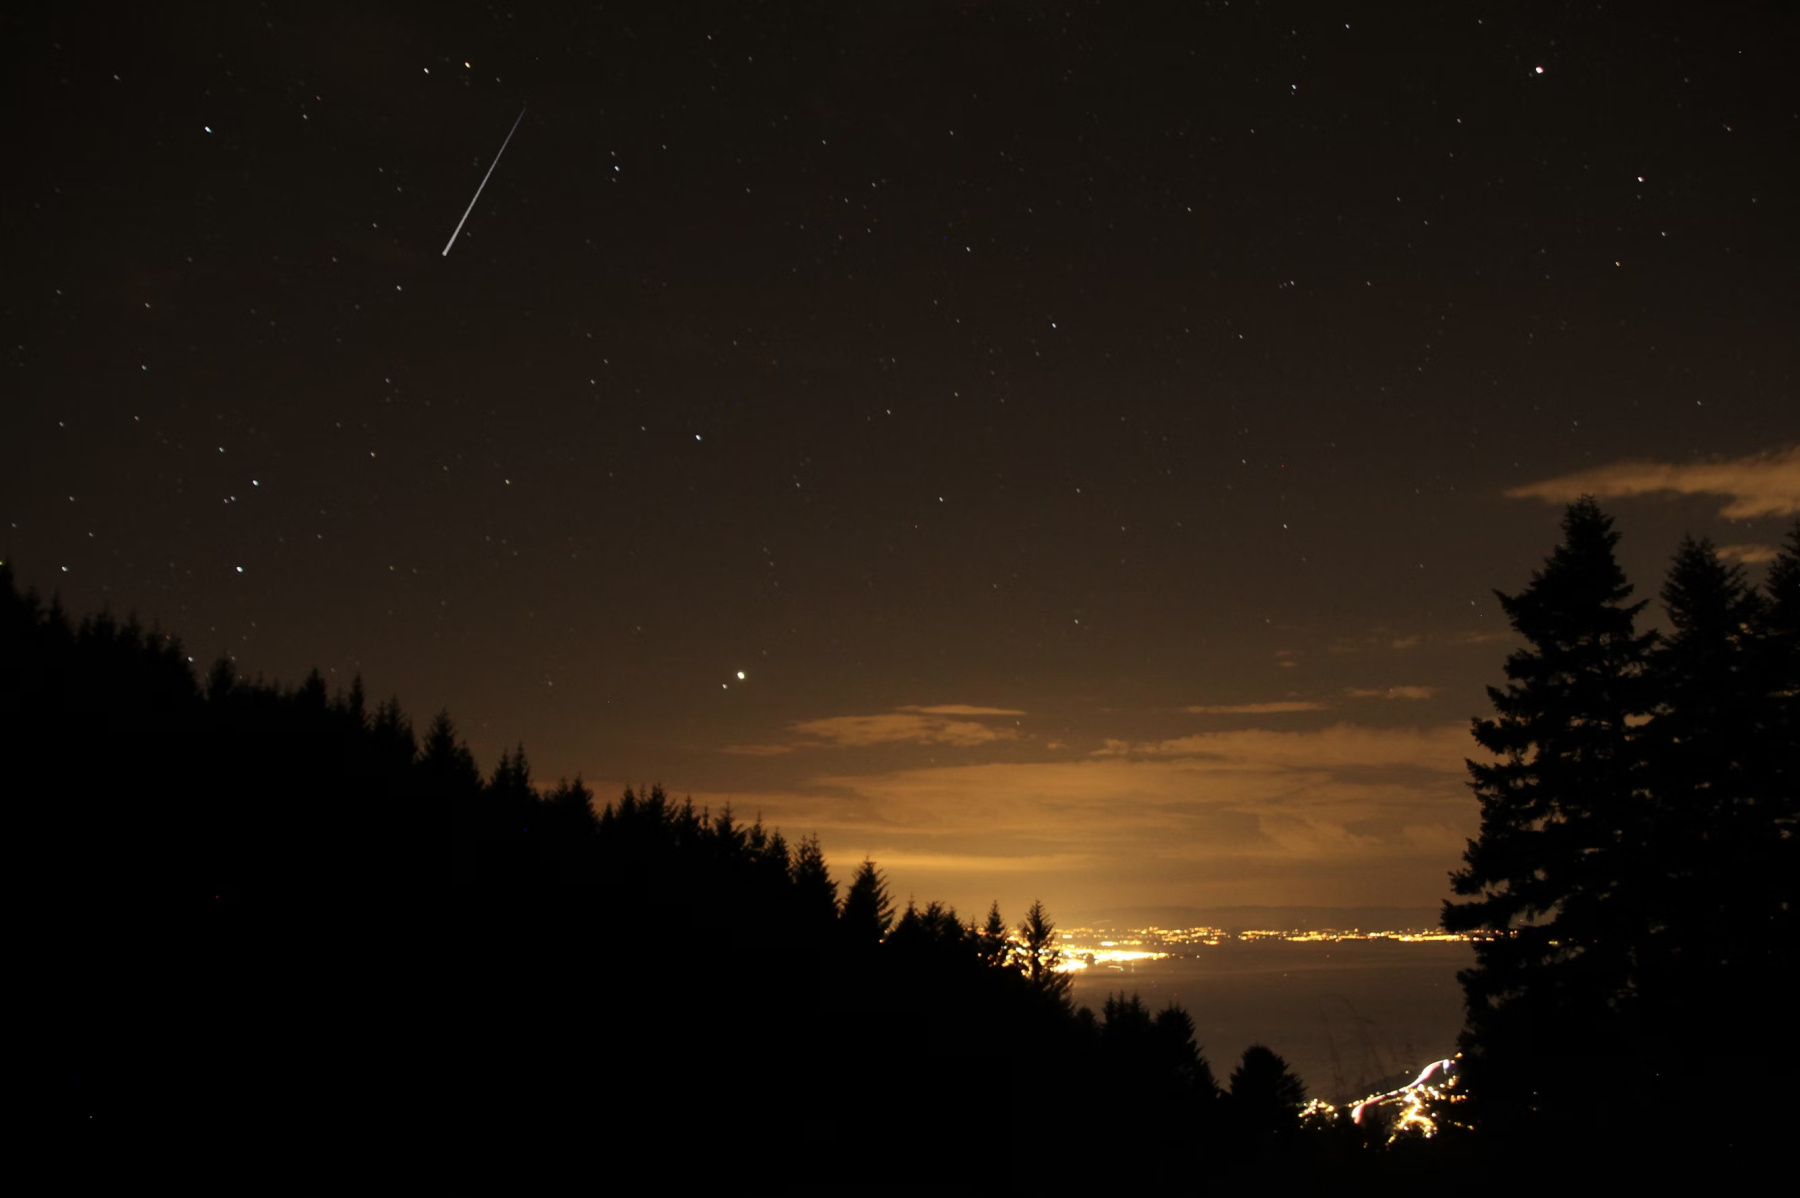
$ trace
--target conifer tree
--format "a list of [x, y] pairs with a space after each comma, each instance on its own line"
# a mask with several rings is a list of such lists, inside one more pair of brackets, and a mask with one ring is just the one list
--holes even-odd
[[1040, 900], [1034, 902], [1018, 929], [1021, 944], [1020, 953], [1028, 981], [1037, 990], [1061, 1004], [1066, 1004], [1073, 982], [1072, 976], [1058, 970], [1061, 960], [1061, 951], [1055, 940], [1055, 929]]
[[583, 884], [590, 879], [599, 825], [593, 807], [594, 794], [577, 775], [573, 782], [562, 778], [554, 788], [538, 802], [542, 812], [538, 820], [545, 834], [539, 840], [538, 851], [553, 868], [553, 876], [567, 884]]
[[[1774, 717], [1757, 642], [1761, 602], [1739, 567], [1722, 562], [1709, 541], [1685, 538], [1661, 592], [1672, 630], [1649, 659], [1655, 714], [1643, 730], [1653, 793], [1653, 820], [1645, 850], [1656, 893], [1646, 937], [1645, 967], [1655, 973], [1641, 987], [1652, 1002], [1691, 1006], [1690, 999], [1722, 983], [1716, 968], [1732, 958], [1741, 961], [1762, 936], [1774, 830], [1760, 767]], [[1671, 987], [1690, 997], [1677, 999]]]
[[[383, 756], [410, 766], [418, 754], [418, 748], [410, 722], [403, 713], [396, 698], [391, 698], [378, 706], [374, 718], [368, 726], [378, 750]], [[478, 777], [473, 770], [472, 756], [469, 760], [471, 778]]]
[[522, 834], [529, 834], [537, 812], [538, 797], [532, 783], [530, 767], [521, 743], [510, 753], [503, 752], [487, 785], [487, 792], [491, 801], [513, 821], [517, 824]]
[[751, 853], [753, 870], [764, 892], [771, 895], [783, 894], [790, 885], [790, 873], [792, 865], [792, 854], [786, 839], [779, 829], [765, 830], [760, 815], [749, 831], [747, 842]]
[[210, 669], [207, 681], [203, 689], [209, 702], [221, 706], [228, 702], [238, 682], [234, 665], [228, 657], [222, 655], [216, 659]]
[[[1763, 755], [1765, 790], [1774, 805], [1771, 815], [1791, 851], [1800, 847], [1800, 520], [1794, 521], [1782, 550], [1770, 566], [1758, 626], [1762, 662], [1772, 721]], [[1783, 898], [1794, 898], [1792, 881], [1784, 887]]]
[[1129, 1052], [1141, 1051], [1141, 1045], [1149, 1040], [1153, 1028], [1152, 1015], [1136, 992], [1128, 998], [1121, 992], [1116, 996], [1109, 992], [1103, 1006], [1101, 1030], [1102, 1044], [1122, 1055]]
[[1229, 1100], [1233, 1119], [1242, 1133], [1260, 1137], [1276, 1136], [1298, 1130], [1300, 1114], [1307, 1102], [1306, 1087], [1281, 1056], [1259, 1043], [1246, 1049], [1240, 1062], [1229, 1077]]
[[1632, 984], [1631, 947], [1646, 899], [1637, 861], [1646, 823], [1632, 726], [1649, 710], [1642, 675], [1652, 636], [1635, 632], [1634, 619], [1644, 605], [1627, 603], [1631, 589], [1613, 555], [1618, 536], [1591, 497], [1570, 505], [1563, 521], [1564, 539], [1523, 592], [1497, 596], [1513, 627], [1528, 643], [1505, 662], [1506, 686], [1487, 690], [1498, 718], [1473, 721], [1474, 739], [1500, 760], [1467, 765], [1482, 809], [1479, 837], [1467, 845], [1464, 868], [1452, 875], [1453, 890], [1465, 900], [1445, 903], [1442, 923], [1451, 932], [1486, 931], [1494, 935], [1476, 944], [1476, 965], [1462, 972], [1468, 1019], [1464, 1040], [1471, 1084], [1485, 1084], [1495, 1097], [1512, 1085], [1555, 1087], [1555, 1075], [1580, 1086], [1578, 1061], [1597, 1052]]
[[883, 877], [872, 861], [866, 858], [854, 874], [845, 896], [840, 915], [840, 925], [853, 944], [867, 944], [876, 942], [886, 935], [894, 921], [893, 907]]
[[1757, 863], [1766, 919], [1762, 924], [1759, 967], [1770, 981], [1763, 989], [1773, 1003], [1785, 1004], [1793, 970], [1800, 966], [1800, 813], [1800, 520], [1796, 520], [1769, 571], [1763, 597], [1757, 608], [1756, 647], [1766, 721], [1756, 755], [1756, 775], [1764, 857]]
[[1218, 1087], [1209, 1063], [1195, 1040], [1195, 1026], [1191, 1017], [1180, 1007], [1172, 1003], [1155, 1016], [1154, 1035], [1158, 1052], [1166, 1067], [1184, 1089], [1194, 1097], [1209, 1102], [1217, 1097]]
[[[479, 773], [471, 753], [457, 737], [453, 723], [447, 711], [440, 711], [434, 720], [421, 747], [420, 771], [434, 787], [449, 791], [475, 790], [480, 787]], [[229, 663], [222, 660], [214, 669], [215, 678], [229, 673]], [[396, 704], [393, 721], [397, 726], [400, 718]], [[225, 684], [228, 690], [231, 683], [227, 677]]]
[[986, 964], [996, 968], [1005, 967], [1009, 961], [1011, 950], [1007, 926], [1000, 912], [998, 901], [994, 900], [976, 939], [979, 953]]
[[359, 730], [367, 727], [366, 694], [360, 673], [353, 678], [352, 685], [348, 693], [342, 697], [340, 704], [341, 710]]
[[556, 814], [561, 834], [570, 838], [584, 840], [594, 834], [598, 826], [593, 807], [594, 794], [577, 775], [573, 782], [560, 779], [557, 786], [544, 800]]
[[824, 927], [833, 923], [838, 915], [837, 883], [831, 878], [817, 835], [813, 834], [802, 839], [793, 857], [791, 875], [797, 906], [803, 920], [812, 928]]
[[718, 815], [708, 821], [709, 835], [716, 855], [719, 859], [735, 863], [744, 858], [748, 842], [747, 832], [736, 820], [728, 802]]

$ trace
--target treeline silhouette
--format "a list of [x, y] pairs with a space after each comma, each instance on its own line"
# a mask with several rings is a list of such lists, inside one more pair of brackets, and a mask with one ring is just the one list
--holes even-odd
[[[1463, 980], [1467, 1003], [1464, 1074], [1472, 1118], [1490, 1138], [1513, 1146], [1572, 1141], [1652, 1162], [1680, 1154], [1767, 1152], [1784, 1137], [1797, 1054], [1790, 995], [1800, 964], [1795, 905], [1800, 863], [1800, 522], [1794, 526], [1759, 591], [1706, 540], [1683, 540], [1661, 591], [1669, 632], [1638, 632], [1642, 609], [1616, 560], [1613, 521], [1588, 497], [1565, 511], [1562, 542], [1524, 591], [1499, 599], [1525, 646], [1509, 655], [1504, 687], [1489, 688], [1496, 718], [1474, 721], [1474, 737], [1496, 760], [1468, 764], [1483, 817], [1442, 914], [1446, 929], [1488, 932]], [[1694, 1121], [1703, 1121], [1705, 1147], [1696, 1144]]]
[[499, 1168], [524, 1185], [569, 1174], [727, 1178], [767, 1172], [780, 1190], [896, 1183], [1001, 1190], [1112, 1176], [1187, 1179], [1197, 1170], [1320, 1168], [1322, 1150], [1300, 1147], [1301, 1083], [1268, 1048], [1252, 1047], [1222, 1090], [1184, 1012], [1113, 995], [1098, 1013], [1073, 1007], [1052, 921], [1039, 903], [1011, 928], [996, 905], [978, 922], [933, 901], [896, 910], [878, 866], [864, 860], [841, 889], [817, 842], [638, 788], [601, 807], [579, 778], [538, 787], [521, 746], [484, 775], [444, 712], [418, 737], [396, 701], [370, 705], [359, 681], [333, 695], [316, 671], [294, 688], [243, 678], [223, 659], [200, 681], [176, 639], [101, 615], [74, 623], [53, 603], [46, 608], [0, 565], [0, 707], [11, 743], [16, 805], [30, 809], [25, 857], [27, 1038], [40, 1065], [34, 1108], [49, 1118], [72, 1178], [117, 1167], [197, 1169], [264, 1182], [322, 1160], [409, 1158], [416, 1168]]
[[19, 1032], [32, 1112], [43, 1118], [71, 1186], [120, 1169], [268, 1186], [347, 1160], [382, 1161], [389, 1181], [493, 1168], [527, 1189], [572, 1176], [637, 1183], [699, 1179], [783, 1190], [911, 1185], [982, 1190], [1040, 1189], [1115, 1179], [1187, 1185], [1225, 1175], [1265, 1185], [1528, 1178], [1554, 1145], [1582, 1144], [1613, 1173], [1721, 1151], [1741, 1156], [1776, 1143], [1795, 1054], [1786, 994], [1795, 964], [1796, 701], [1800, 694], [1800, 525], [1758, 591], [1704, 542], [1684, 542], [1663, 592], [1672, 632], [1639, 634], [1609, 519], [1587, 500], [1568, 509], [1564, 543], [1505, 610], [1524, 641], [1475, 736], [1498, 760], [1470, 766], [1483, 817], [1443, 914], [1447, 928], [1485, 932], [1466, 985], [1464, 1101], [1437, 1112], [1438, 1138], [1388, 1140], [1388, 1121], [1300, 1117], [1306, 1089], [1275, 1052], [1253, 1045], [1221, 1086], [1184, 1011], [1111, 995], [1097, 1012], [1072, 1006], [1053, 924], [1040, 903], [1011, 926], [996, 906], [974, 921], [934, 901], [897, 908], [874, 861], [837, 880], [818, 843], [640, 786], [602, 805], [579, 778], [539, 786], [520, 746], [483, 773], [444, 712], [419, 736], [395, 700], [370, 704], [359, 681], [334, 694], [316, 671], [295, 688], [243, 678], [223, 659], [201, 681], [178, 641], [102, 614], [74, 622], [0, 573], [0, 679], [22, 931]]

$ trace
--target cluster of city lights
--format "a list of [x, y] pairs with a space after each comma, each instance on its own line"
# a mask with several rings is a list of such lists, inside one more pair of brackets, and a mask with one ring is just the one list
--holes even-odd
[[[1173, 929], [1151, 926], [1121, 934], [1086, 928], [1076, 928], [1061, 934], [1063, 952], [1090, 952], [1079, 945], [1098, 943], [1103, 950], [1112, 950], [1121, 946], [1140, 947], [1150, 950], [1200, 945], [1215, 946], [1231, 941], [1247, 943], [1278, 941], [1293, 943], [1330, 943], [1350, 941], [1379, 941], [1399, 943], [1459, 942], [1487, 938], [1481, 935], [1453, 934], [1434, 929], [1398, 929], [1366, 930], [1358, 928], [1301, 930], [1287, 929], [1247, 929], [1235, 931], [1209, 926]], [[1106, 936], [1118, 937], [1114, 939], [1100, 939]]]
[[[1121, 934], [1080, 927], [1061, 934], [1059, 972], [1072, 973], [1099, 967], [1122, 969], [1134, 963], [1164, 959], [1174, 954], [1166, 950], [1203, 946], [1216, 947], [1228, 942], [1254, 943], [1276, 941], [1295, 943], [1327, 943], [1347, 941], [1382, 941], [1400, 943], [1451, 942], [1469, 940], [1470, 936], [1418, 929], [1366, 931], [1359, 929], [1308, 930], [1250, 929], [1235, 932], [1211, 925], [1174, 929], [1152, 926]], [[1103, 935], [1120, 937], [1115, 939], [1102, 939]]]
[[1070, 950], [1064, 949], [1064, 955], [1057, 967], [1058, 972], [1077, 972], [1097, 966], [1114, 966], [1141, 961], [1165, 959], [1171, 954], [1163, 952], [1123, 949], [1112, 947], [1104, 947], [1091, 951], [1082, 951], [1077, 955], [1072, 955]]
[[[1457, 1090], [1456, 1058], [1431, 1062], [1407, 1085], [1362, 1099], [1348, 1107], [1351, 1124], [1361, 1126], [1377, 1112], [1387, 1108], [1387, 1145], [1409, 1136], [1432, 1138], [1448, 1122], [1447, 1109], [1466, 1098]], [[1336, 1122], [1340, 1108], [1316, 1099], [1304, 1108], [1301, 1116], [1304, 1123], [1321, 1126]]]

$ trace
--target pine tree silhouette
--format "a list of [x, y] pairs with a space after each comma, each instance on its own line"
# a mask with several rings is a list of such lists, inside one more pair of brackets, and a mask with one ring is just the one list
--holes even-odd
[[1040, 900], [1034, 902], [1017, 930], [1021, 941], [1020, 954], [1027, 978], [1033, 989], [1044, 995], [1059, 1006], [1067, 1005], [1074, 978], [1059, 970], [1063, 957], [1055, 937], [1055, 929]]
[[802, 839], [791, 864], [791, 875], [795, 896], [795, 903], [801, 919], [811, 928], [823, 929], [835, 923], [838, 913], [837, 884], [831, 877], [817, 835], [810, 835]]
[[999, 904], [995, 899], [979, 932], [977, 942], [978, 950], [984, 962], [995, 969], [1010, 966], [1011, 948], [1008, 928], [1001, 914]]
[[1581, 1094], [1585, 1061], [1609, 1053], [1617, 1005], [1633, 986], [1631, 948], [1648, 901], [1640, 858], [1648, 818], [1632, 725], [1650, 709], [1643, 676], [1651, 636], [1635, 633], [1633, 620], [1644, 604], [1626, 604], [1631, 589], [1613, 556], [1618, 534], [1590, 498], [1569, 506], [1563, 522], [1564, 540], [1522, 593], [1498, 596], [1510, 622], [1529, 644], [1506, 660], [1507, 687], [1488, 689], [1498, 718], [1474, 721], [1475, 740], [1501, 760], [1468, 765], [1481, 806], [1481, 827], [1451, 885], [1466, 901], [1445, 903], [1442, 923], [1451, 931], [1487, 930], [1497, 935], [1476, 944], [1476, 965], [1461, 973], [1469, 1018], [1464, 1040], [1470, 1079], [1521, 1111], [1533, 1085]]
[[847, 890], [840, 915], [840, 925], [852, 944], [867, 945], [878, 941], [887, 934], [894, 921], [893, 909], [884, 878], [871, 860], [865, 859], [855, 872]]
[[[1761, 760], [1765, 777], [1761, 787], [1774, 804], [1770, 814], [1790, 852], [1800, 847], [1800, 520], [1796, 520], [1769, 571], [1758, 627], [1764, 681], [1763, 688], [1772, 707], [1771, 724]], [[1800, 895], [1795, 894], [1795, 871], [1789, 868], [1781, 886], [1778, 905], [1791, 919], [1800, 917]], [[1793, 943], [1792, 922], [1784, 941]]]
[[1305, 1086], [1283, 1058], [1265, 1046], [1258, 1044], [1247, 1048], [1229, 1080], [1229, 1104], [1233, 1122], [1240, 1134], [1253, 1138], [1266, 1148], [1278, 1138], [1299, 1131], [1299, 1114], [1307, 1102]]
[[1643, 731], [1651, 767], [1655, 822], [1647, 849], [1660, 891], [1651, 921], [1644, 988], [1652, 994], [1674, 985], [1689, 993], [1680, 1006], [1725, 982], [1718, 968], [1734, 958], [1741, 964], [1768, 935], [1764, 889], [1776, 864], [1776, 831], [1759, 766], [1776, 714], [1765, 690], [1756, 630], [1763, 606], [1738, 566], [1723, 564], [1709, 542], [1684, 539], [1661, 593], [1673, 630], [1651, 656], [1651, 681], [1656, 699], [1655, 715]]

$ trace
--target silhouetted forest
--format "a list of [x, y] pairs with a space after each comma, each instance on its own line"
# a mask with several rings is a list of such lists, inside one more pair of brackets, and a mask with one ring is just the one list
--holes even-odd
[[1473, 737], [1498, 760], [1468, 765], [1483, 818], [1442, 914], [1447, 930], [1490, 933], [1477, 947], [1477, 965], [1462, 975], [1468, 1006], [1463, 1044], [1470, 1117], [1493, 1138], [1532, 1144], [1571, 1136], [1655, 1161], [1692, 1144], [1692, 1117], [1705, 1121], [1713, 1152], [1739, 1153], [1778, 1142], [1796, 1058], [1789, 991], [1800, 957], [1793, 909], [1800, 859], [1800, 522], [1795, 525], [1759, 591], [1707, 541], [1683, 540], [1661, 591], [1669, 632], [1639, 631], [1642, 609], [1613, 554], [1619, 533], [1590, 498], [1566, 509], [1563, 541], [1523, 592], [1498, 598], [1525, 643], [1505, 663], [1506, 686], [1488, 688], [1497, 718], [1475, 720]]
[[759, 821], [672, 800], [657, 786], [600, 805], [579, 778], [538, 786], [521, 747], [483, 773], [443, 712], [419, 735], [395, 701], [371, 705], [359, 682], [334, 695], [315, 671], [295, 688], [241, 678], [221, 659], [201, 682], [175, 639], [100, 615], [77, 622], [19, 589], [0, 567], [1, 699], [27, 825], [29, 1032], [46, 1110], [77, 1175], [140, 1159], [233, 1174], [233, 1161], [285, 1161], [299, 1144], [324, 1156], [400, 1150], [547, 1177], [648, 1161], [673, 1174], [729, 1176], [767, 1161], [788, 1190], [841, 1178], [1006, 1188], [1033, 1176], [1077, 1176], [1123, 1144], [1170, 1145], [1133, 1171], [1180, 1173], [1201, 1149], [1220, 1166], [1266, 1154], [1297, 1126], [1299, 1085], [1220, 1089], [1181, 1010], [1150, 1011], [1136, 996], [1111, 998], [1100, 1014], [1073, 1008], [1052, 922], [1040, 903], [1010, 927], [996, 905], [978, 922], [934, 902], [896, 911], [879, 868], [865, 860], [840, 885], [813, 836], [794, 843]]
[[936, 902], [896, 909], [874, 861], [837, 878], [817, 843], [647, 788], [600, 804], [579, 778], [540, 786], [521, 746], [483, 773], [443, 712], [420, 735], [397, 703], [329, 689], [316, 671], [295, 688], [242, 678], [222, 659], [200, 680], [175, 639], [100, 615], [74, 622], [0, 573], [0, 684], [24, 895], [25, 1071], [73, 1180], [126, 1166], [268, 1183], [355, 1156], [384, 1161], [384, 1176], [497, 1167], [524, 1185], [566, 1176], [760, 1177], [774, 1190], [907, 1184], [1006, 1191], [1128, 1176], [1192, 1186], [1217, 1175], [1379, 1180], [1492, 1168], [1546, 1136], [1665, 1136], [1698, 1087], [1749, 1086], [1747, 1102], [1774, 1099], [1741, 1074], [1750, 1053], [1792, 1062], [1783, 979], [1792, 965], [1800, 528], [1759, 593], [1703, 542], [1683, 545], [1665, 590], [1672, 635], [1637, 634], [1608, 519], [1586, 502], [1570, 508], [1564, 545], [1506, 610], [1525, 640], [1475, 737], [1502, 761], [1471, 766], [1484, 820], [1444, 912], [1446, 927], [1489, 933], [1467, 975], [1466, 1101], [1446, 1105], [1430, 1143], [1337, 1112], [1301, 1116], [1306, 1088], [1268, 1047], [1249, 1048], [1221, 1087], [1185, 1012], [1114, 995], [1099, 1012], [1073, 1007], [1047, 911], [969, 920]]

